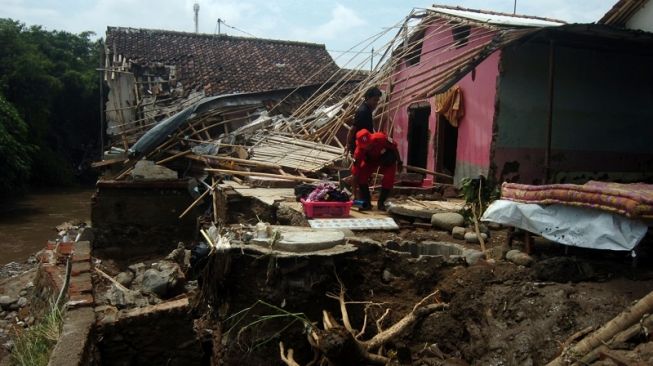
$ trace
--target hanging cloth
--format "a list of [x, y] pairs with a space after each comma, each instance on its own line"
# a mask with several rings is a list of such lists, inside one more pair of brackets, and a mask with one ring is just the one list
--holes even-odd
[[463, 98], [462, 91], [458, 85], [455, 85], [445, 92], [435, 95], [435, 112], [440, 115], [446, 118], [453, 127], [458, 127], [459, 120], [463, 117], [464, 113]]

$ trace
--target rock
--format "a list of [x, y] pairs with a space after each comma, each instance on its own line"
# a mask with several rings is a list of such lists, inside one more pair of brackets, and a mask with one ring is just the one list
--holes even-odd
[[464, 223], [464, 218], [461, 214], [453, 212], [445, 212], [441, 213], [436, 213], [431, 216], [431, 224], [436, 228], [447, 231], [451, 231], [454, 227], [458, 226], [462, 226]]
[[179, 242], [177, 248], [170, 253], [164, 260], [175, 262], [181, 267], [184, 272], [190, 267], [190, 257], [191, 253], [190, 250], [186, 250], [183, 242]]
[[185, 277], [180, 267], [177, 263], [167, 261], [163, 261], [154, 268], [146, 270], [143, 274], [141, 285], [145, 292], [151, 293], [163, 298], [171, 297], [182, 291], [185, 283]]
[[129, 271], [125, 271], [120, 273], [114, 278], [117, 282], [126, 287], [129, 288], [135, 276], [133, 272]]
[[[477, 244], [481, 242], [480, 241], [476, 233], [474, 232], [468, 232], [464, 234], [464, 238], [467, 243]], [[487, 240], [487, 235], [483, 233], [480, 234], [480, 236], [484, 239], [482, 240]]]
[[479, 232], [482, 233], [486, 234], [489, 238], [490, 234], [490, 230], [487, 225], [483, 224], [480, 224], [479, 227]]
[[396, 278], [397, 277], [388, 270], [389, 269], [384, 269], [382, 276], [383, 281], [387, 283], [390, 282]]
[[144, 160], [139, 160], [136, 164], [131, 173], [132, 177], [137, 180], [174, 180], [178, 179], [178, 175], [176, 171], [170, 169], [156, 164], [152, 161]]
[[516, 249], [515, 249], [508, 251], [506, 254], [506, 259], [509, 261], [514, 263], [518, 265], [527, 266], [531, 265], [534, 261], [534, 260], [531, 256]]
[[143, 306], [147, 306], [149, 303], [147, 299], [139, 292], [135, 291], [123, 291], [119, 289], [113, 284], [109, 289], [104, 295], [108, 302], [118, 308], [127, 308], [135, 306], [139, 307]]
[[130, 271], [131, 271], [137, 276], [143, 272], [144, 272], [147, 266], [143, 263], [142, 262], [140, 263], [133, 264], [128, 267]]
[[0, 306], [1, 308], [6, 310], [10, 308], [10, 306], [16, 303], [17, 301], [17, 299], [9, 296], [7, 295], [4, 295], [0, 296]]
[[459, 226], [457, 226], [452, 229], [452, 235], [454, 239], [456, 239], [463, 240], [466, 232], [466, 228]]
[[17, 301], [16, 303], [19, 308], [25, 307], [28, 303], [28, 301], [26, 297], [20, 297]]
[[35, 320], [36, 319], [32, 316], [29, 316], [24, 320], [27, 325], [30, 326], [34, 324]]
[[486, 249], [486, 256], [488, 259], [501, 260], [504, 258], [509, 249], [508, 247], [503, 245], [499, 245], [491, 248]]
[[160, 271], [155, 269], [147, 269], [143, 275], [142, 286], [145, 291], [155, 294], [161, 297], [167, 294], [168, 288], [168, 279], [166, 275]]
[[25, 296], [27, 295], [27, 291], [25, 290], [21, 290], [19, 294], [19, 296]]
[[480, 251], [472, 249], [464, 249], [462, 255], [465, 259], [465, 260], [468, 265], [472, 265], [476, 264], [479, 260], [486, 258], [485, 253], [484, 253]]

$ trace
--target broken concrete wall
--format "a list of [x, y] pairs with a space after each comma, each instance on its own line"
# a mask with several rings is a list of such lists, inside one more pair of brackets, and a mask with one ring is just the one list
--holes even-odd
[[201, 365], [203, 353], [195, 333], [188, 303], [188, 299], [184, 298], [155, 305], [123, 312], [110, 316], [106, 314], [100, 319], [98, 331], [100, 338], [98, 345], [100, 364], [105, 365]]
[[[653, 179], [653, 146], [643, 137], [653, 135], [653, 109], [649, 107], [653, 96], [651, 85], [653, 56], [643, 56], [635, 50], [621, 52], [566, 46], [557, 42], [555, 52], [555, 65], [551, 165], [555, 180], [559, 182], [585, 182], [591, 179], [632, 181]], [[548, 106], [549, 44], [532, 42], [505, 49], [502, 55], [497, 123], [498, 135], [495, 141], [495, 161], [498, 179], [531, 184], [545, 182], [544, 158], [546, 146]]]
[[122, 72], [116, 72], [114, 73], [107, 73], [106, 81], [109, 88], [109, 91], [105, 107], [106, 119], [106, 132], [109, 137], [117, 137], [124, 131], [133, 127], [136, 114], [135, 106], [137, 102], [135, 92], [135, 80], [133, 74]]
[[117, 259], [121, 258], [126, 259], [134, 256], [167, 253], [176, 248], [178, 241], [187, 242], [194, 238], [197, 212], [191, 212], [180, 220], [179, 215], [194, 201], [190, 193], [192, 187], [191, 180], [173, 180], [171, 181], [99, 181], [91, 208], [91, 218], [95, 233], [94, 254]]

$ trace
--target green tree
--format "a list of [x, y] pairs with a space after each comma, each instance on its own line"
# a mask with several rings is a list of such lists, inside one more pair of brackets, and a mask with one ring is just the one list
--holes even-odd
[[47, 31], [38, 26], [27, 27], [18, 21], [0, 18], [0, 92], [15, 108], [20, 118], [26, 123], [29, 140], [39, 148], [30, 150], [32, 166], [30, 184], [48, 186], [70, 184], [84, 173], [89, 162], [99, 157], [99, 94], [99, 74], [96, 70], [101, 54], [101, 41], [92, 41], [93, 32], [75, 34], [59, 31]]
[[0, 173], [0, 194], [14, 192], [18, 191], [24, 188], [29, 179], [31, 164], [31, 156], [35, 147], [29, 143], [28, 128], [24, 121], [21, 119], [15, 108], [0, 94]]

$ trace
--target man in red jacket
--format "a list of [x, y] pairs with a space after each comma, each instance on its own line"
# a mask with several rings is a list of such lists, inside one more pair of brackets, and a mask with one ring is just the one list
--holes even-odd
[[373, 173], [378, 169], [383, 176], [381, 193], [378, 202], [378, 209], [385, 211], [385, 201], [389, 196], [394, 184], [395, 176], [397, 170], [401, 170], [402, 165], [397, 148], [396, 144], [390, 141], [384, 132], [370, 133], [368, 130], [364, 129], [357, 132], [356, 137], [356, 147], [354, 153], [354, 163], [352, 167], [352, 174], [359, 185], [360, 197], [364, 202], [361, 209], [366, 210], [371, 209], [371, 195], [369, 189], [369, 180]]

